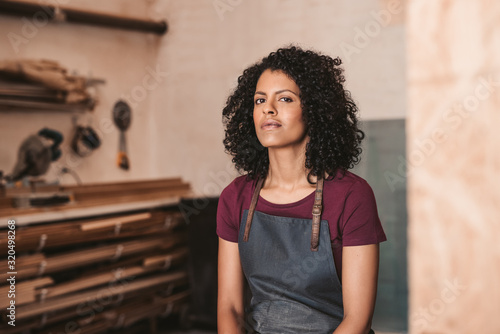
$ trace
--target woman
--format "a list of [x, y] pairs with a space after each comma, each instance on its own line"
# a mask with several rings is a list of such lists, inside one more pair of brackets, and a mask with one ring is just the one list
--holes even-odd
[[[225, 130], [224, 144], [237, 169], [247, 174], [236, 178], [220, 195], [217, 217], [217, 233], [219, 237], [218, 333], [241, 333], [247, 331], [262, 333], [370, 333], [376, 294], [379, 254], [378, 244], [386, 239], [380, 223], [372, 190], [365, 180], [348, 171], [359, 161], [360, 143], [365, 135], [358, 127], [356, 106], [343, 86], [344, 79], [340, 60], [294, 46], [277, 50], [243, 72], [223, 111]], [[250, 305], [244, 310], [243, 292], [245, 277], [252, 293]]]

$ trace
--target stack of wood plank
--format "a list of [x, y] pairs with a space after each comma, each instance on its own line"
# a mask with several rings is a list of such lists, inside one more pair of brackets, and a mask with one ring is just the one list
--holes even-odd
[[4, 78], [0, 80], [0, 110], [29, 110], [66, 111], [66, 112], [77, 111], [83, 111], [93, 108], [95, 101], [91, 99], [83, 102], [67, 104], [64, 92], [54, 90], [47, 88], [40, 84], [13, 80], [8, 80]]
[[76, 75], [70, 75], [67, 70], [55, 61], [40, 59], [17, 59], [15, 60], [0, 60], [0, 110], [8, 110], [15, 109], [20, 110], [81, 111], [92, 110], [96, 103], [95, 97], [90, 94], [88, 87], [106, 82], [101, 79], [92, 79]]
[[[31, 214], [37, 215], [48, 210], [45, 208], [15, 209], [13, 203], [13, 199], [18, 195], [25, 195], [30, 193], [53, 192], [73, 193], [75, 204], [71, 206], [71, 209], [92, 207], [114, 204], [126, 203], [126, 204], [158, 199], [172, 199], [177, 202], [180, 197], [188, 196], [192, 195], [189, 183], [184, 182], [181, 178], [170, 178], [166, 179], [138, 181], [118, 183], [88, 184], [76, 186], [56, 185], [48, 185], [36, 183], [29, 187], [11, 188], [4, 188], [0, 189], [0, 217]], [[62, 206], [54, 206], [49, 209], [55, 211], [67, 210], [69, 208]]]
[[[134, 182], [119, 184], [76, 186], [71, 188], [77, 200], [75, 205], [54, 209], [54, 214], [64, 214], [71, 219], [38, 221], [31, 216], [29, 224], [22, 224], [16, 227], [16, 327], [7, 325], [6, 310], [10, 300], [6, 298], [10, 287], [4, 278], [0, 283], [0, 333], [20, 333], [28, 331], [32, 333], [103, 333], [114, 332], [125, 333], [135, 325], [149, 319], [154, 332], [154, 322], [159, 318], [185, 313], [189, 306], [190, 294], [186, 265], [189, 254], [186, 222], [175, 201], [168, 205], [154, 205], [135, 210], [127, 210], [116, 203], [129, 203], [131, 208], [159, 198], [179, 198], [189, 192], [189, 185], [177, 179]], [[28, 216], [40, 214], [40, 208], [27, 210], [23, 213], [13, 208], [1, 208], [0, 213], [0, 249], [6, 254], [8, 240], [6, 230], [6, 220], [9, 215], [20, 221]], [[1, 261], [0, 266], [2, 277], [8, 272], [7, 261]], [[11, 189], [5, 192], [5, 197], [12, 196], [23, 190]], [[95, 215], [96, 210], [102, 213], [102, 207], [111, 207], [111, 213]]]

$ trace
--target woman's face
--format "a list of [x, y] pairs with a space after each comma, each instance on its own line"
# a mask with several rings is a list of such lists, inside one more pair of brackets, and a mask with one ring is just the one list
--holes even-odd
[[253, 117], [257, 136], [261, 144], [265, 147], [272, 147], [276, 148], [290, 146], [299, 146], [303, 144], [307, 138], [306, 133], [306, 126], [302, 118], [302, 112], [299, 88], [294, 81], [287, 76], [284, 72], [278, 70], [274, 71], [267, 69], [261, 75], [257, 83], [254, 98], [254, 104]]

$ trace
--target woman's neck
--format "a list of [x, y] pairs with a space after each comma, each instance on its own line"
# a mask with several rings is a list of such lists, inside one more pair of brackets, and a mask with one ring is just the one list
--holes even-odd
[[[300, 146], [281, 148], [268, 148], [269, 160], [269, 171], [264, 186], [266, 188], [278, 188], [284, 190], [289, 191], [306, 186], [310, 186], [307, 177], [309, 170], [305, 168], [305, 145]], [[315, 182], [316, 178], [311, 176], [311, 181]]]

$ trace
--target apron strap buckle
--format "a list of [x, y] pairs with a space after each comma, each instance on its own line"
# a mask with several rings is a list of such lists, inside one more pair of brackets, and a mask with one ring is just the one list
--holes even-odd
[[315, 200], [312, 211], [312, 216], [313, 216], [312, 220], [311, 243], [311, 251], [318, 251], [319, 243], [319, 235], [321, 218], [322, 208], [322, 195], [323, 185], [324, 179], [318, 176], [317, 181], [317, 188], [315, 194]]
[[320, 204], [314, 204], [313, 207], [312, 213], [313, 217], [316, 216], [321, 216], [322, 210], [322, 205]]

